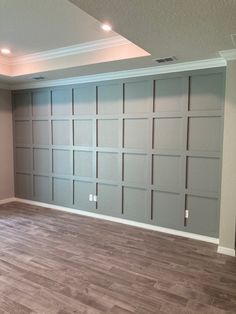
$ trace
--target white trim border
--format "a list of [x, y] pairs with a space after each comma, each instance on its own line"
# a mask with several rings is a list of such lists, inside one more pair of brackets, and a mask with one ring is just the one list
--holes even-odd
[[220, 51], [219, 53], [221, 57], [228, 61], [233, 60], [235, 60], [236, 58], [236, 49], [230, 49], [232, 50], [228, 50]]
[[210, 68], [225, 67], [227, 64], [225, 59], [221, 58], [211, 59], [203, 60], [188, 62], [179, 63], [167, 65], [136, 69], [120, 71], [104, 73], [92, 75], [83, 76], [67, 78], [63, 79], [50, 80], [38, 82], [32, 82], [12, 85], [12, 90], [17, 90], [21, 89], [34, 88], [50, 87], [55, 86], [70, 85], [86, 83], [105, 81], [117, 79], [121, 79], [137, 77], [153, 75], [160, 74], [172, 73], [176, 73], [186, 71], [205, 69]]
[[215, 238], [196, 234], [162, 227], [152, 225], [133, 221], [120, 218], [113, 217], [95, 213], [65, 207], [61, 206], [34, 201], [18, 198], [14, 198], [14, 201], [23, 203], [35, 206], [39, 206], [44, 207], [50, 209], [62, 211], [79, 215], [81, 215], [109, 221], [123, 224], [141, 228], [149, 230], [156, 231], [169, 234], [193, 239], [211, 243], [216, 244], [220, 243], [218, 238]]
[[217, 253], [218, 253], [231, 256], [234, 257], [236, 256], [235, 253], [235, 249], [228, 248], [226, 247], [218, 246]]
[[6, 204], [12, 202], [16, 201], [16, 198], [14, 197], [10, 198], [0, 200], [0, 205]]

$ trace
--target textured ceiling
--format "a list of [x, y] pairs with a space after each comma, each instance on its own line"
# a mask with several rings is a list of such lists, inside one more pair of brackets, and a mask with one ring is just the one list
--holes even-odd
[[174, 55], [181, 61], [188, 61], [218, 57], [218, 51], [234, 48], [230, 35], [236, 32], [236, 0], [69, 0], [86, 12], [100, 21], [109, 20], [112, 24], [115, 31], [141, 47], [151, 54], [153, 58]]
[[12, 51], [13, 56], [17, 56], [53, 49], [69, 46], [86, 42], [105, 38], [116, 35], [114, 32], [106, 33], [101, 30], [99, 22], [66, 0], [0, 0], [0, 47], [4, 46], [9, 47]]

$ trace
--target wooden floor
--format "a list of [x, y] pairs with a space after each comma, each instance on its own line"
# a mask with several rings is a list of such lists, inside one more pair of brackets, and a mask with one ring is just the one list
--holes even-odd
[[86, 217], [69, 214], [18, 203], [13, 203], [0, 206], [0, 314], [5, 313], [17, 314], [28, 313], [50, 314], [54, 313], [63, 314], [70, 313], [99, 314], [103, 313], [114, 314], [202, 313], [236, 313], [236, 259], [217, 254], [215, 245], [193, 240], [178, 237]]

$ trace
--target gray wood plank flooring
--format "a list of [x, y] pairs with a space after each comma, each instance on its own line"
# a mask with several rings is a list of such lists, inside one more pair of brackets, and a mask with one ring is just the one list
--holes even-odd
[[15, 202], [0, 206], [0, 313], [23, 314], [33, 313], [48, 314], [66, 314], [70, 313], [81, 314], [159, 314], [178, 313], [193, 314], [197, 313], [224, 314], [236, 313], [236, 259], [221, 255], [216, 253], [216, 245], [146, 230], [124, 225], [96, 219], [52, 210]]

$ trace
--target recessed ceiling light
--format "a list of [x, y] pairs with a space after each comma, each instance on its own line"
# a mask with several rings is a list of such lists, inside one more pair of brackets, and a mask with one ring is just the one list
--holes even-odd
[[106, 24], [102, 24], [101, 27], [104, 31], [108, 31], [107, 32], [112, 30], [112, 28], [109, 24], [105, 23]]
[[10, 50], [6, 48], [2, 48], [1, 51], [2, 54], [9, 54], [12, 52]]

